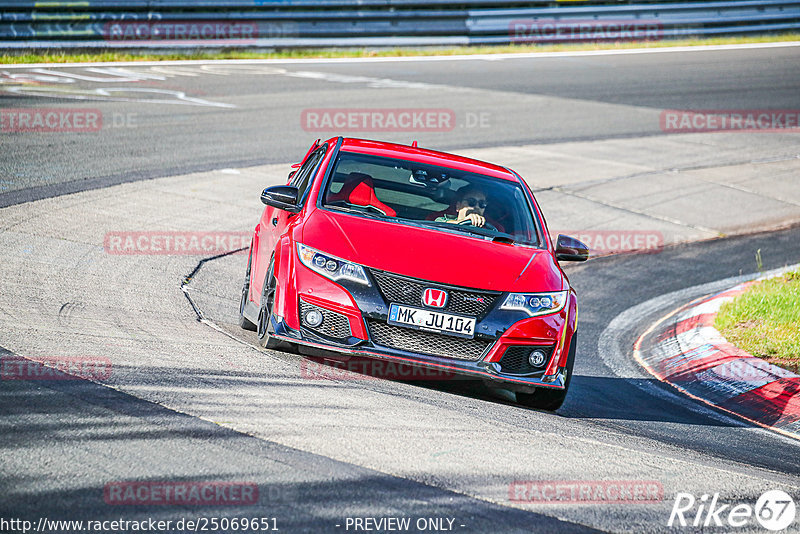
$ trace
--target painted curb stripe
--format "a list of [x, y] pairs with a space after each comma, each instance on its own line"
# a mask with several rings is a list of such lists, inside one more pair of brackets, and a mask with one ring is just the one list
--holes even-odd
[[690, 395], [701, 399], [726, 411], [735, 413], [760, 425], [772, 428], [800, 439], [800, 376], [755, 357], [728, 342], [714, 327], [716, 315], [722, 305], [748, 290], [757, 281], [753, 280], [696, 300], [680, 308], [662, 325], [654, 346], [640, 357], [644, 364], [661, 380], [667, 381]]
[[747, 357], [745, 353], [733, 354], [717, 348], [711, 355], [704, 358], [701, 358], [673, 368], [671, 373], [664, 376], [671, 381], [685, 381], [689, 382], [695, 380], [697, 374], [707, 371], [731, 362], [733, 360], [740, 360], [744, 357]]
[[704, 297], [688, 305], [686, 311], [681, 312], [678, 316], [679, 321], [703, 314], [716, 314], [724, 303], [747, 291], [756, 281], [750, 281], [742, 284], [731, 289]]
[[679, 346], [684, 352], [701, 346], [710, 343], [718, 346], [724, 343], [724, 339], [715, 328], [708, 326], [703, 326], [674, 336]]
[[675, 335], [681, 334], [703, 327], [713, 327], [714, 321], [717, 313], [701, 313], [679, 321], [675, 326], [674, 331]]
[[783, 378], [766, 384], [759, 388], [733, 398], [726, 402], [721, 404], [721, 407], [743, 413], [746, 416], [767, 425], [781, 427], [800, 421], [800, 377], [796, 376], [789, 378]]

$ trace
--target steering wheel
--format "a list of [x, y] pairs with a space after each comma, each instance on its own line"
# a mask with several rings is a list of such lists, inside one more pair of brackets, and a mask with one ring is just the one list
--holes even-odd
[[[499, 231], [495, 226], [488, 222], [488, 220], [485, 220], [483, 227], [488, 229], [492, 231]], [[467, 225], [474, 226], [471, 219], [468, 218], [458, 223], [460, 225]]]

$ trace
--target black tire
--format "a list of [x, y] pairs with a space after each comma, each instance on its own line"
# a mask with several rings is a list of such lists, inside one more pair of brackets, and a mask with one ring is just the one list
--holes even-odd
[[571, 339], [570, 346], [566, 368], [567, 376], [564, 390], [555, 390], [540, 388], [532, 393], [527, 393], [517, 392], [516, 397], [517, 403], [526, 407], [550, 411], [554, 411], [560, 408], [566, 398], [573, 373], [574, 363], [577, 341], [577, 333], [575, 333]]
[[278, 349], [281, 345], [280, 341], [274, 338], [269, 332], [277, 281], [274, 276], [273, 261], [271, 260], [265, 279], [260, 300], [260, 304], [258, 322], [256, 330], [259, 344], [261, 347], [269, 349]]
[[243, 285], [239, 308], [239, 319], [238, 324], [243, 329], [251, 331], [257, 331], [257, 325], [252, 322], [244, 316], [244, 311], [248, 298], [250, 279], [252, 256], [253, 255], [249, 254], [247, 268]]

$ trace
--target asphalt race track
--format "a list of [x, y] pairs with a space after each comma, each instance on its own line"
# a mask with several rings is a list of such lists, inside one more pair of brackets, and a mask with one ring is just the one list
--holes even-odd
[[[656, 253], [602, 257], [565, 269], [580, 297], [579, 346], [574, 379], [565, 405], [555, 414], [521, 408], [504, 392], [466, 381], [395, 381], [354, 373], [313, 376], [325, 366], [297, 355], [257, 349], [254, 336], [235, 325], [246, 255], [114, 255], [103, 250], [104, 236], [117, 231], [250, 232], [260, 213], [259, 188], [279, 181], [315, 138], [337, 135], [335, 131], [313, 131], [303, 120], [303, 110], [327, 108], [427, 108], [451, 110], [456, 122], [450, 131], [360, 133], [403, 143], [417, 137], [422, 146], [452, 150], [663, 138], [659, 117], [663, 109], [800, 109], [800, 47], [754, 49], [538, 58], [224, 65], [88, 67], [7, 67], [0, 69], [0, 108], [77, 108], [99, 110], [103, 126], [78, 133], [2, 131], [0, 167], [0, 356], [94, 356], [110, 359], [113, 372], [99, 383], [73, 380], [4, 380], [0, 382], [0, 518], [95, 520], [272, 517], [281, 532], [356, 532], [353, 518], [411, 518], [414, 531], [497, 532], [700, 532], [701, 527], [666, 527], [677, 493], [719, 495], [720, 504], [753, 504], [767, 490], [779, 489], [800, 498], [800, 443], [706, 407], [651, 378], [631, 357], [633, 342], [655, 321], [683, 302], [664, 302], [612, 331], [609, 326], [621, 313], [652, 298], [682, 290], [684, 302], [708, 293], [710, 283], [759, 271], [754, 255], [759, 250], [764, 270], [800, 262], [800, 225], [668, 247]], [[128, 505], [108, 503], [107, 485], [129, 481], [236, 481], [256, 484], [259, 496], [256, 504]], [[609, 482], [658, 485], [659, 497], [645, 502], [529, 502], [512, 499], [514, 484], [527, 481]], [[748, 147], [720, 157], [711, 141], [695, 148], [734, 166], [744, 158], [785, 158], [798, 153], [798, 133], [739, 132], [734, 142]], [[704, 531], [766, 532], [753, 518], [745, 527]], [[791, 183], [781, 198], [798, 205]], [[550, 206], [552, 212], [570, 212], [570, 206]], [[797, 520], [785, 532], [800, 531]]]
[[[447, 149], [662, 135], [658, 113], [663, 109], [792, 109], [796, 104], [800, 74], [795, 47], [761, 49], [525, 59], [497, 59], [441, 62], [346, 62], [335, 64], [314, 62], [261, 65], [209, 65], [99, 68], [96, 73], [79, 68], [0, 68], [0, 101], [4, 107], [46, 106], [50, 103], [101, 110], [103, 117], [102, 136], [93, 131], [58, 137], [19, 133], [3, 138], [2, 193], [29, 188], [28, 194], [12, 197], [17, 201], [67, 190], [67, 182], [93, 180], [105, 184], [140, 178], [266, 163], [284, 163], [302, 156], [315, 137], [328, 137], [341, 133], [334, 128], [319, 132], [308, 132], [301, 120], [303, 109], [395, 107], [450, 109], [456, 114], [453, 130], [416, 135], [423, 147]], [[413, 133], [383, 132], [382, 139], [407, 143]], [[752, 144], [773, 143], [778, 134], [748, 139]]]

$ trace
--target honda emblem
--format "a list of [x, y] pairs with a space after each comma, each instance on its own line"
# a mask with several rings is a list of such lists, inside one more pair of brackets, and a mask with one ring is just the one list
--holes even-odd
[[442, 290], [431, 288], [426, 288], [423, 293], [422, 300], [424, 305], [430, 307], [442, 308], [446, 305], [448, 296], [447, 292]]

